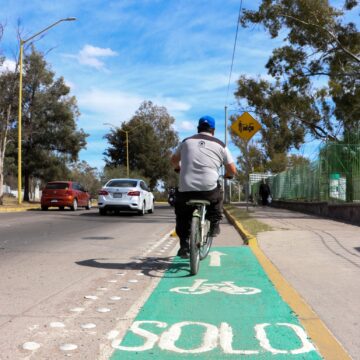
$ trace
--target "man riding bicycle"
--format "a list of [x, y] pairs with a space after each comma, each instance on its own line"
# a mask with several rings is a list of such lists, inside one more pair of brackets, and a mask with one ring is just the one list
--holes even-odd
[[220, 232], [219, 224], [222, 218], [222, 195], [218, 179], [221, 166], [225, 165], [225, 177], [233, 177], [236, 172], [236, 168], [230, 152], [223, 142], [214, 137], [215, 125], [215, 120], [210, 116], [204, 116], [199, 119], [197, 131], [198, 129], [198, 133], [183, 140], [171, 158], [171, 162], [175, 170], [180, 170], [180, 176], [179, 189], [176, 195], [175, 209], [176, 219], [176, 232], [180, 239], [180, 248], [177, 255], [186, 258], [189, 256], [189, 241], [192, 213], [193, 209], [186, 204], [189, 200], [194, 199], [209, 200], [210, 204], [207, 210], [207, 217], [211, 223], [209, 236], [217, 236]]

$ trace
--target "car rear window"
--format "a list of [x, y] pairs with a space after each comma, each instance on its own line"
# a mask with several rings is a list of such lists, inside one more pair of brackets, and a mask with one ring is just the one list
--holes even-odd
[[49, 183], [46, 185], [46, 189], [67, 189], [69, 188], [69, 184], [67, 183]]
[[136, 187], [137, 185], [137, 181], [125, 180], [114, 180], [112, 181], [111, 181], [105, 186], [110, 187], [124, 187], [122, 188], [131, 187]]

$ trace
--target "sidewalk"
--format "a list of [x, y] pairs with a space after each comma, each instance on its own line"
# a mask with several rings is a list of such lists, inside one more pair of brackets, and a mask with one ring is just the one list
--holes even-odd
[[[359, 309], [360, 289], [360, 227], [287, 210], [259, 206], [255, 207], [249, 206], [250, 214], [258, 220], [271, 226], [273, 230], [257, 234], [257, 240], [260, 248], [285, 278], [315, 312], [354, 359], [360, 359], [360, 313]], [[246, 206], [243, 204], [235, 204], [239, 206]]]

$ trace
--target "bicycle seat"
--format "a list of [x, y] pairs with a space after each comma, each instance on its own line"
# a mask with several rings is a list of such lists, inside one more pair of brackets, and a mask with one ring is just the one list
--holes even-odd
[[203, 205], [207, 206], [210, 205], [210, 201], [206, 200], [190, 200], [185, 204], [190, 205]]

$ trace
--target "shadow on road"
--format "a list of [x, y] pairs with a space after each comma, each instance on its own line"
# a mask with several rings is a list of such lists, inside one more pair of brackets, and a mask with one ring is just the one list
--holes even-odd
[[134, 270], [141, 271], [145, 275], [151, 277], [178, 278], [190, 276], [189, 261], [176, 257], [139, 257], [133, 261], [124, 263], [116, 262], [109, 262], [110, 259], [103, 258], [95, 259], [90, 259], [76, 262], [77, 265], [98, 268], [104, 269], [125, 270]]

